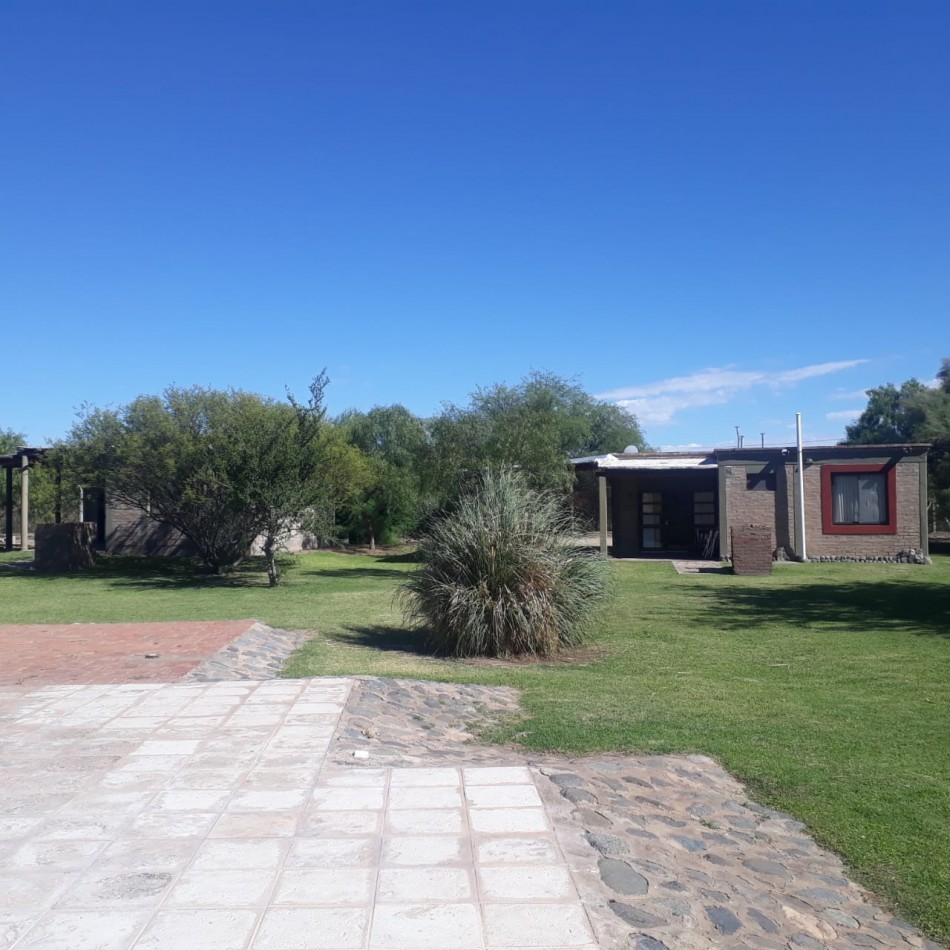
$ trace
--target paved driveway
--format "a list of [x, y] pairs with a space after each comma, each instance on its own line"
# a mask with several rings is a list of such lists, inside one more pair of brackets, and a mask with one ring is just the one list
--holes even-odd
[[0, 947], [82, 950], [89, 948], [172, 948], [290, 950], [294, 948], [385, 948], [596, 947], [590, 923], [529, 768], [522, 766], [395, 768], [324, 766], [325, 755], [352, 686], [350, 679], [240, 683], [47, 687], [33, 692], [0, 690], [0, 739], [3, 777], [0, 808]]

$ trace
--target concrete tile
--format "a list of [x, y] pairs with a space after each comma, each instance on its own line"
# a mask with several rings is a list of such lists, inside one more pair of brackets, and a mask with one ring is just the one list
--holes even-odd
[[186, 789], [232, 789], [241, 783], [245, 775], [245, 770], [241, 768], [199, 768], [184, 768], [166, 784], [169, 790]]
[[197, 751], [200, 744], [200, 740], [192, 739], [179, 739], [175, 740], [145, 740], [138, 749], [136, 754], [140, 756], [171, 755], [190, 755]]
[[477, 909], [474, 904], [444, 904], [440, 905], [410, 904], [377, 904], [374, 910], [369, 947], [373, 950], [429, 950], [434, 947], [443, 950], [474, 950], [483, 947]]
[[279, 905], [331, 905], [350, 904], [367, 906], [372, 902], [374, 877], [374, 870], [363, 868], [311, 869], [288, 869], [280, 875], [272, 903]]
[[430, 787], [435, 786], [458, 786], [460, 782], [458, 769], [443, 767], [433, 767], [431, 768], [393, 768], [391, 774], [391, 787], [418, 786]]
[[191, 947], [203, 950], [233, 950], [244, 947], [252, 933], [257, 921], [258, 913], [252, 910], [163, 910], [156, 914], [150, 926], [134, 945], [135, 950], [180, 950]]
[[325, 835], [329, 836], [348, 835], [370, 835], [379, 833], [382, 811], [325, 811], [315, 807], [304, 812], [298, 833], [302, 835]]
[[526, 767], [474, 767], [462, 769], [465, 785], [533, 784], [531, 773]]
[[296, 832], [300, 816], [298, 811], [290, 812], [230, 812], [222, 814], [208, 834], [208, 838], [268, 838], [293, 836]]
[[308, 788], [314, 784], [320, 768], [311, 766], [307, 768], [282, 768], [276, 767], [256, 768], [246, 773], [241, 784], [243, 790], [279, 790]]
[[383, 838], [381, 860], [382, 865], [413, 866], [433, 866], [459, 863], [467, 861], [467, 848], [463, 848], [464, 839], [460, 837], [432, 835], [430, 836], [388, 836]]
[[165, 792], [157, 796], [151, 803], [151, 807], [167, 811], [218, 811], [228, 803], [232, 793], [227, 790], [213, 789], [187, 789]]
[[468, 871], [462, 868], [444, 867], [413, 867], [411, 868], [384, 868], [379, 871], [376, 897], [378, 902], [457, 901], [472, 900], [474, 895]]
[[85, 841], [81, 840], [52, 840], [50, 841], [29, 841], [7, 854], [0, 856], [0, 869], [43, 869], [61, 872], [85, 869], [106, 846], [102, 840]]
[[[149, 911], [79, 911], [69, 912], [54, 912], [45, 916], [18, 947], [39, 950], [125, 950], [132, 945], [134, 937], [148, 921]], [[0, 938], [0, 947], [5, 946]]]
[[389, 809], [459, 808], [463, 805], [459, 788], [444, 786], [434, 787], [397, 787], [390, 790], [388, 805]]
[[326, 907], [322, 908], [273, 908], [265, 913], [259, 930], [254, 942], [254, 950], [353, 950], [364, 947], [369, 915], [367, 908]]
[[468, 813], [472, 830], [481, 833], [498, 833], [503, 834], [548, 831], [548, 824], [543, 808], [517, 808], [507, 809], [500, 808], [496, 809], [473, 809]]
[[384, 769], [361, 769], [355, 768], [342, 772], [321, 775], [321, 785], [329, 787], [371, 787], [384, 786], [388, 780], [388, 772]]
[[250, 870], [215, 869], [193, 869], [185, 873], [168, 893], [165, 907], [195, 907], [224, 908], [259, 905], [268, 897], [274, 881], [274, 871], [270, 868]]
[[492, 837], [475, 843], [475, 857], [477, 862], [484, 865], [497, 864], [553, 864], [559, 860], [559, 853], [553, 837], [548, 834], [528, 837]]
[[50, 905], [61, 894], [77, 880], [78, 872], [59, 872], [51, 870], [42, 871], [18, 869], [0, 871], [0, 907], [5, 911], [10, 911], [15, 909], [32, 910]]
[[0, 909], [0, 950], [8, 950], [34, 925], [44, 912], [44, 909]]
[[577, 894], [566, 868], [557, 866], [520, 866], [515, 868], [507, 867], [488, 867], [479, 869], [480, 891], [484, 899], [492, 901], [509, 901], [526, 900], [537, 901], [548, 900], [577, 899]]
[[176, 754], [141, 754], [139, 746], [122, 765], [113, 770], [111, 774], [130, 772], [162, 772], [166, 778], [175, 773], [178, 769], [186, 764], [193, 764], [195, 760], [186, 753]]
[[262, 812], [277, 811], [286, 811], [303, 806], [308, 799], [309, 789], [293, 789], [277, 790], [271, 789], [255, 790], [241, 790], [235, 793], [227, 806], [228, 812], [247, 811], [258, 811]]
[[287, 841], [282, 839], [220, 839], [206, 841], [199, 847], [190, 869], [238, 869], [242, 870], [255, 869], [277, 870], [287, 849]]
[[465, 794], [470, 808], [538, 807], [542, 807], [542, 801], [538, 792], [534, 785], [475, 785], [466, 787]]
[[431, 834], [442, 835], [459, 835], [463, 829], [462, 811], [454, 809], [422, 809], [418, 810], [406, 809], [387, 812], [387, 830], [390, 834], [421, 835]]
[[192, 859], [202, 839], [195, 837], [166, 837], [161, 839], [131, 838], [120, 839], [107, 846], [97, 860], [95, 867], [103, 870], [110, 869], [115, 871], [128, 870], [170, 870], [178, 873]]
[[368, 809], [381, 809], [384, 805], [384, 790], [379, 787], [364, 787], [326, 788], [318, 787], [312, 792], [311, 803], [321, 809], [327, 811], [348, 811]]
[[72, 889], [57, 901], [57, 909], [76, 908], [106, 908], [114, 910], [155, 906], [162, 900], [174, 879], [174, 872], [166, 870], [120, 870], [95, 867], [83, 875]]
[[41, 840], [67, 840], [71, 839], [92, 840], [112, 840], [119, 831], [130, 822], [130, 816], [124, 813], [114, 814], [100, 813], [93, 816], [80, 815], [59, 817], [48, 820], [34, 832], [35, 837]]
[[123, 836], [152, 838], [175, 837], [193, 837], [207, 834], [218, 818], [218, 812], [197, 812], [149, 811], [138, 816], [123, 832]]
[[342, 867], [368, 867], [373, 865], [377, 850], [377, 838], [299, 838], [291, 842], [289, 853], [285, 862], [285, 868]]
[[486, 903], [482, 908], [485, 930], [485, 946], [491, 948], [575, 947], [595, 944], [586, 915], [579, 903], [568, 903], [498, 904]]

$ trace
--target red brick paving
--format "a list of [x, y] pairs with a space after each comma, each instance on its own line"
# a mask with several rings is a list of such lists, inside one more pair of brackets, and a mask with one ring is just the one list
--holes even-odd
[[[0, 625], [0, 686], [38, 686], [56, 684], [91, 684], [175, 681], [247, 630], [255, 620], [235, 621], [53, 624]], [[144, 654], [158, 654], [157, 659], [146, 659]]]

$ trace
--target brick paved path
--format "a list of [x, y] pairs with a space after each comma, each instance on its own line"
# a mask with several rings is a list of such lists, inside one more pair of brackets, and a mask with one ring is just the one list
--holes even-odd
[[[254, 619], [233, 621], [145, 623], [111, 623], [0, 625], [0, 685], [90, 684], [176, 681], [255, 625]], [[158, 654], [157, 658], [146, 659], [146, 654]]]

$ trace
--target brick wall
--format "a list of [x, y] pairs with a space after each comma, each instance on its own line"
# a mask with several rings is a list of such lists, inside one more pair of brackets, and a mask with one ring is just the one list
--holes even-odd
[[176, 530], [153, 521], [142, 510], [109, 504], [106, 513], [106, 527], [105, 550], [112, 554], [151, 556], [189, 556], [195, 553], [194, 546]]
[[740, 464], [725, 465], [721, 476], [725, 483], [725, 495], [727, 511], [727, 524], [731, 526], [756, 525], [768, 528], [770, 541], [770, 554], [777, 545], [776, 518], [778, 491], [750, 491], [747, 487], [747, 474], [761, 472], [761, 466], [750, 468]]
[[921, 547], [920, 518], [920, 497], [919, 464], [915, 463], [899, 463], [895, 466], [896, 490], [896, 534], [823, 534], [821, 468], [820, 464], [806, 465], [804, 475], [807, 553], [809, 557], [836, 555], [874, 556], [894, 554], [903, 549]]
[[[773, 528], [769, 525], [741, 524], [730, 528], [733, 570], [736, 575], [760, 575], [771, 574], [773, 565], [772, 556]], [[752, 491], [748, 494], [758, 494]]]

